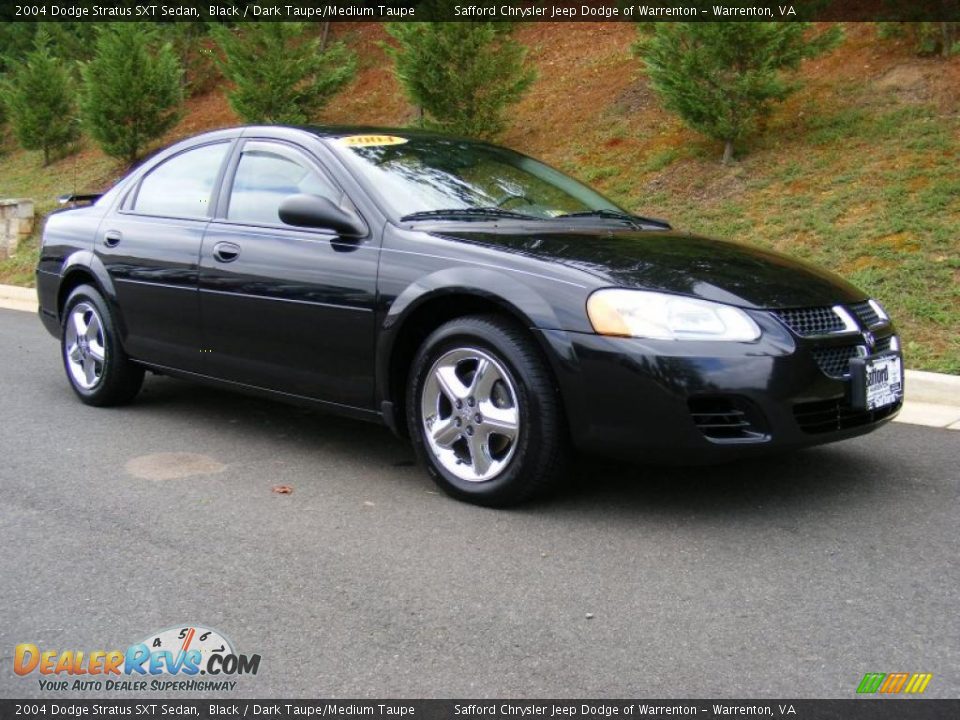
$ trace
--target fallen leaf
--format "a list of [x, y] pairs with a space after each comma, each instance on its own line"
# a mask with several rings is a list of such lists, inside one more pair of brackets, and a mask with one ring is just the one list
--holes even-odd
[[272, 487], [272, 492], [278, 494], [292, 494], [293, 490], [292, 486], [286, 485], [277, 485]]

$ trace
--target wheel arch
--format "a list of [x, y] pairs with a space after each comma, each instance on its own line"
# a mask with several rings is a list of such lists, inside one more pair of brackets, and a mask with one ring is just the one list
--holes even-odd
[[90, 251], [79, 251], [69, 256], [62, 265], [60, 276], [60, 282], [57, 297], [57, 307], [58, 317], [62, 312], [63, 306], [70, 293], [78, 286], [82, 284], [90, 284], [96, 287], [110, 304], [115, 305], [115, 289], [103, 263]]
[[103, 263], [91, 251], [79, 251], [69, 256], [62, 266], [57, 294], [57, 322], [62, 323], [64, 306], [69, 295], [80, 285], [89, 284], [98, 290], [107, 302], [121, 341], [126, 337], [126, 327], [117, 302], [115, 287]]
[[479, 271], [443, 272], [421, 279], [394, 300], [381, 325], [378, 342], [376, 375], [380, 409], [386, 422], [396, 434], [405, 436], [405, 389], [412, 362], [423, 341], [438, 327], [455, 318], [478, 314], [495, 314], [509, 319], [531, 334], [552, 374], [554, 369], [541, 335], [531, 330], [540, 327], [557, 327], [556, 315], [546, 300], [531, 288], [493, 271], [483, 269]]

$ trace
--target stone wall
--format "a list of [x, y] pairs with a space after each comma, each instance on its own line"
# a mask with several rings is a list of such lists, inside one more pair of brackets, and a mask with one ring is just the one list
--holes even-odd
[[29, 199], [0, 199], [0, 259], [6, 258], [15, 253], [21, 240], [30, 235], [34, 226], [34, 202]]

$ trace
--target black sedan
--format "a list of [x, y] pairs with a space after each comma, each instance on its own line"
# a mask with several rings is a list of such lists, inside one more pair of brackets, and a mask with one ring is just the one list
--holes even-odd
[[131, 401], [148, 370], [301, 403], [386, 424], [409, 439], [437, 485], [455, 497], [488, 505], [517, 503], [555, 484], [574, 450], [626, 457], [706, 462], [833, 441], [869, 432], [895, 415], [902, 402], [903, 376], [899, 337], [879, 303], [836, 276], [778, 254], [674, 231], [663, 221], [632, 215], [584, 185], [529, 157], [488, 144], [401, 129], [247, 127], [208, 133], [176, 144], [139, 166], [102, 196], [71, 196], [88, 204], [54, 213], [46, 223], [37, 275], [41, 320], [61, 344], [67, 379], [83, 403], [101, 406]]

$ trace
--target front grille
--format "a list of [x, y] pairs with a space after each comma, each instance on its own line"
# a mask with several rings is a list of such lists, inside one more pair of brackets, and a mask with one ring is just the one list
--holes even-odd
[[853, 409], [847, 401], [841, 398], [829, 400], [799, 403], [794, 406], [794, 415], [798, 424], [803, 431], [810, 434], [817, 434], [853, 428], [877, 422], [891, 415], [899, 409], [902, 402], [871, 411]]
[[845, 330], [844, 321], [829, 307], [809, 308], [780, 310], [775, 313], [793, 332], [802, 337], [828, 334]]
[[869, 302], [865, 301], [864, 302], [853, 304], [849, 306], [864, 328], [869, 328], [884, 324], [884, 322], [870, 304]]
[[[817, 347], [812, 350], [817, 365], [824, 374], [835, 379], [847, 379], [850, 375], [849, 363], [851, 359], [858, 357], [864, 357], [868, 354], [867, 347], [859, 345], [853, 345], [822, 347]], [[876, 339], [876, 345], [869, 354], [877, 354], [891, 350], [895, 336], [890, 336]]]
[[842, 379], [850, 376], [849, 363], [852, 358], [860, 356], [859, 346], [855, 345], [849, 346], [820, 347], [813, 349], [813, 355], [818, 366], [823, 373], [832, 378]]
[[[843, 332], [847, 329], [843, 319], [830, 307], [814, 307], [810, 308], [791, 309], [775, 311], [776, 315], [796, 334], [802, 337], [808, 337]], [[867, 329], [885, 325], [887, 321], [879, 315], [868, 300], [845, 306], [856, 318], [862, 328]]]
[[688, 404], [694, 424], [707, 438], [717, 442], [752, 440], [758, 441], [766, 439], [766, 434], [762, 412], [746, 399], [738, 397], [695, 397], [689, 399]]
[[875, 351], [877, 353], [885, 352], [891, 349], [892, 343], [895, 336], [892, 335], [884, 338], [880, 338], [876, 340]]

